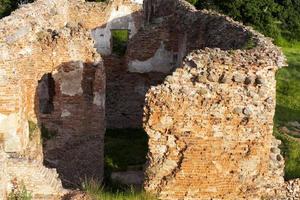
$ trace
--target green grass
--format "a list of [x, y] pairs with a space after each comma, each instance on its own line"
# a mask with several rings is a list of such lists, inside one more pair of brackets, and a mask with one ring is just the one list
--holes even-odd
[[123, 191], [129, 188], [120, 188], [120, 185], [112, 182], [110, 178], [112, 172], [121, 171], [125, 171], [129, 169], [139, 170], [143, 170], [143, 166], [146, 162], [146, 157], [148, 150], [148, 137], [146, 133], [143, 129], [107, 129], [105, 137], [105, 174], [104, 181], [106, 186], [115, 191], [122, 189]]
[[287, 123], [291, 121], [300, 121], [300, 43], [292, 45], [284, 44], [283, 50], [288, 59], [289, 67], [285, 68], [279, 70], [277, 74], [277, 104], [275, 118], [275, 126], [274, 135], [282, 141], [281, 149], [286, 161], [285, 166], [285, 177], [287, 180], [296, 178], [300, 178], [300, 143], [296, 139], [290, 136], [284, 134], [279, 132], [278, 127], [283, 126], [288, 126]]
[[300, 142], [297, 141], [292, 137], [285, 134], [280, 133], [276, 128], [274, 131], [275, 136], [282, 141], [280, 148], [285, 159], [285, 179], [288, 180], [298, 178], [300, 177]]
[[105, 137], [105, 163], [107, 167], [114, 171], [121, 171], [125, 170], [130, 166], [143, 165], [146, 161], [146, 156], [148, 149], [148, 139], [147, 135], [143, 129], [107, 129]]
[[90, 196], [95, 200], [158, 200], [154, 196], [147, 193], [143, 191], [136, 191], [132, 188], [124, 191], [113, 191], [105, 189], [106, 188], [102, 186], [97, 182], [93, 180], [88, 180], [90, 181], [85, 181], [84, 185], [83, 183], [83, 188], [86, 192]]
[[276, 119], [278, 123], [300, 120], [300, 44], [296, 44], [292, 46], [283, 47], [283, 50], [288, 59], [289, 67], [281, 69], [277, 74], [277, 100]]
[[118, 54], [116, 55], [123, 56], [125, 53], [127, 48], [127, 44], [129, 39], [129, 31], [127, 30], [111, 30], [113, 43], [113, 47], [112, 49], [113, 53]]

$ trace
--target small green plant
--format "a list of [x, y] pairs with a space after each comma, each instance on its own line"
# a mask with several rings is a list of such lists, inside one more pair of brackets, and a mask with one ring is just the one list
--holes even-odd
[[10, 192], [8, 196], [8, 200], [32, 200], [32, 195], [26, 188], [23, 182], [19, 185], [18, 185], [15, 180], [15, 182], [13, 182], [13, 188], [11, 192]]
[[28, 122], [29, 128], [29, 136], [30, 140], [32, 140], [34, 135], [34, 133], [37, 129], [38, 128], [37, 124], [32, 121], [29, 120]]
[[51, 131], [48, 129], [42, 124], [41, 127], [41, 136], [44, 141], [49, 140], [50, 140], [56, 137], [57, 133], [56, 131]]
[[101, 193], [104, 189], [104, 187], [100, 184], [99, 183], [99, 182], [94, 179], [92, 179], [88, 180], [87, 177], [82, 184], [82, 189], [88, 193], [89, 195], [93, 196], [93, 195]]

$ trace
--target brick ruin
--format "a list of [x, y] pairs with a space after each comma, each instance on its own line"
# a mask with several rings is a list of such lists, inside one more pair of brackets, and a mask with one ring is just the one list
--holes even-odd
[[[284, 185], [283, 175], [284, 161], [278, 148], [279, 142], [272, 136], [275, 105], [275, 72], [286, 64], [282, 52], [267, 38], [250, 28], [238, 23], [227, 17], [211, 11], [197, 11], [194, 7], [182, 0], [116, 0], [105, 3], [86, 2], [79, 0], [39, 0], [24, 6], [0, 21], [0, 189], [0, 197], [4, 197], [12, 189], [11, 181], [15, 179], [22, 181], [33, 193], [35, 199], [57, 199], [66, 192], [62, 187], [78, 187], [85, 178], [103, 179], [103, 157], [105, 128], [144, 128], [149, 136], [149, 152], [144, 186], [146, 190], [157, 195], [162, 199], [259, 199], [263, 197], [275, 199], [285, 198], [281, 189]], [[128, 30], [127, 50], [124, 56], [114, 55], [112, 34], [114, 30]]]

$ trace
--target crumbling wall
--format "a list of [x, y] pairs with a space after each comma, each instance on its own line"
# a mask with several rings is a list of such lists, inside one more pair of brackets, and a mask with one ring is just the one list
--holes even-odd
[[[151, 4], [149, 13], [157, 13], [158, 17], [166, 16], [170, 17], [171, 13], [185, 13], [186, 17], [178, 18], [178, 28], [187, 27], [189, 22], [196, 26], [195, 29], [187, 29], [192, 36], [199, 34], [198, 39], [204, 42], [192, 41], [192, 37], [186, 36], [186, 57], [182, 65], [159, 86], [151, 88], [147, 94], [144, 118], [144, 127], [149, 136], [148, 167], [146, 171], [145, 190], [155, 193], [162, 199], [260, 199], [273, 193], [284, 185], [283, 172], [284, 162], [278, 148], [279, 144], [272, 135], [276, 88], [275, 74], [278, 68], [285, 65], [283, 53], [271, 43], [272, 42], [256, 32], [237, 23], [224, 16], [206, 11], [195, 11], [181, 1], [165, 1], [145, 1]], [[170, 8], [172, 4], [175, 11], [168, 14], [168, 9], [159, 9], [165, 7]], [[239, 41], [222, 39], [227, 34]], [[164, 3], [160, 7], [155, 5], [160, 2]], [[202, 22], [198, 26], [196, 22]]]
[[107, 3], [91, 2], [86, 2], [82, 1], [75, 4], [71, 5], [70, 16], [72, 22], [79, 23], [84, 27], [90, 29], [92, 32], [92, 36], [95, 42], [95, 47], [98, 53], [102, 55], [110, 55], [112, 52], [112, 45], [111, 30], [130, 30], [129, 38], [133, 37], [137, 32], [142, 24], [143, 18], [140, 2], [134, 2], [130, 0], [116, 0], [112, 1], [108, 1]]
[[[156, 85], [162, 82], [165, 76], [165, 73], [151, 73], [151, 70], [145, 73], [133, 70], [128, 65], [124, 57], [113, 54], [112, 49], [112, 39], [111, 30], [129, 30], [129, 41], [132, 41], [141, 29], [143, 22], [143, 18], [142, 5], [133, 3], [132, 1], [125, 0], [118, 0], [107, 3], [109, 4], [84, 3], [79, 6], [75, 6], [71, 15], [74, 20], [86, 27], [92, 30], [93, 39], [96, 41], [95, 46], [99, 54], [103, 55], [105, 68], [107, 77], [106, 94], [106, 112], [107, 128], [142, 128], [142, 117], [145, 93], [151, 85]], [[132, 48], [128, 45], [127, 52]], [[165, 54], [162, 54], [158, 59], [162, 58]], [[136, 50], [141, 49], [139, 46]]]
[[[177, 1], [168, 0], [162, 1], [149, 1], [144, 1], [144, 11], [145, 27], [140, 31], [135, 36], [130, 42], [127, 56], [127, 60], [130, 70], [141, 72], [142, 69], [146, 70], [159, 71], [164, 70], [170, 72], [175, 68], [181, 65], [184, 57], [191, 51], [207, 47], [214, 48], [219, 48], [223, 50], [229, 50], [245, 48], [250, 43], [254, 43], [251, 39], [251, 33], [246, 31], [238, 24], [234, 22], [229, 18], [212, 12], [203, 10], [201, 11], [196, 10], [193, 6], [183, 0]], [[157, 63], [153, 62], [157, 56], [157, 52], [161, 52], [164, 49], [164, 58]], [[162, 61], [167, 60], [169, 64], [168, 66]], [[141, 49], [140, 46], [146, 47]]]
[[[53, 66], [52, 62], [51, 54], [41, 56], [44, 46], [42, 42], [44, 32], [51, 35], [51, 33], [47, 33], [47, 29], [54, 30], [64, 26], [66, 19], [65, 13], [68, 6], [66, 1], [52, 1], [50, 2], [42, 1], [35, 2], [40, 6], [35, 6], [27, 5], [13, 14], [1, 20], [0, 29], [1, 30], [0, 37], [1, 38], [0, 45], [1, 91], [0, 98], [2, 102], [0, 108], [1, 118], [0, 127], [2, 133], [4, 133], [5, 143], [5, 151], [10, 152], [20, 152], [25, 148], [28, 143], [29, 138], [28, 119], [34, 120], [34, 100], [35, 88], [39, 76], [46, 71], [51, 71]], [[42, 56], [46, 57], [42, 60]]]
[[[39, 121], [42, 125], [42, 135], [44, 135], [44, 163], [51, 168], [56, 168], [62, 179], [65, 186], [73, 187], [75, 186], [69, 183], [80, 184], [83, 178], [98, 178], [101, 180], [103, 173], [103, 162], [105, 119], [105, 73], [103, 65], [96, 66], [92, 63], [82, 63], [81, 61], [62, 63], [57, 70], [52, 72], [55, 88], [53, 102], [54, 108], [52, 112], [46, 113], [37, 112], [39, 117]], [[38, 95], [36, 99], [41, 98]], [[73, 158], [76, 154], [76, 159]]]
[[[148, 76], [151, 81], [153, 76], [162, 78], [157, 81], [153, 81], [144, 87], [146, 91], [151, 86], [156, 85], [163, 81], [165, 77], [174, 71], [177, 67], [181, 66], [184, 57], [193, 50], [200, 49], [207, 47], [217, 47], [226, 50], [231, 49], [244, 48], [247, 44], [251, 37], [250, 33], [244, 30], [237, 24], [233, 23], [225, 17], [212, 13], [208, 14], [207, 11], [198, 11], [192, 6], [184, 1], [144, 1], [144, 26], [133, 36], [129, 42], [126, 54], [126, 63], [128, 72], [143, 76]], [[108, 104], [107, 109], [111, 106], [117, 110], [114, 114], [112, 118], [108, 117], [108, 125], [113, 124], [115, 125], [125, 121], [130, 126], [133, 120], [139, 122], [139, 117], [142, 113], [142, 109], [128, 109], [129, 106], [122, 105], [131, 105], [136, 108], [132, 103], [126, 101], [126, 96], [133, 96], [128, 93], [123, 92], [113, 96], [111, 99], [112, 104]], [[141, 93], [139, 100], [136, 97], [135, 101], [129, 100], [140, 107], [144, 104], [143, 98], [144, 94]], [[130, 91], [127, 87], [126, 81], [118, 86]], [[140, 84], [140, 82], [146, 82], [141, 78], [137, 79], [130, 79]], [[108, 77], [117, 76], [119, 82], [121, 75], [116, 75], [116, 71]], [[114, 87], [114, 91], [119, 91], [118, 87]], [[116, 123], [109, 123], [111, 121]]]
[[70, 15], [72, 21], [80, 24], [84, 27], [91, 30], [92, 36], [95, 42], [95, 47], [98, 53], [103, 55], [105, 69], [107, 77], [106, 94], [106, 112], [107, 128], [138, 128], [142, 127], [142, 109], [144, 102], [144, 97], [150, 81], [155, 82], [155, 78], [148, 78], [152, 75], [146, 76], [129, 72], [123, 57], [115, 55], [112, 51], [112, 30], [129, 30], [129, 41], [137, 34], [143, 23], [143, 15], [141, 1], [123, 0], [116, 0], [105, 3], [81, 2], [73, 6], [72, 7]]
[[[104, 105], [105, 103], [105, 75], [104, 68], [93, 65], [93, 63], [84, 63], [80, 61], [70, 61], [72, 62], [62, 63], [51, 75], [54, 83], [53, 100], [53, 111], [42, 113], [40, 105], [38, 105], [36, 111], [39, 117], [40, 122], [44, 124], [48, 128], [54, 131], [63, 133], [65, 135], [71, 134], [72, 135], [91, 134], [96, 133], [100, 130], [104, 129], [105, 124], [103, 123], [104, 119], [100, 119], [100, 117], [93, 119], [94, 116], [101, 116], [105, 109]], [[49, 92], [43, 83], [47, 80], [42, 79], [39, 84], [40, 91], [41, 95], [37, 94], [36, 97], [36, 102], [39, 104], [43, 101], [42, 92]]]
[[[147, 95], [147, 104], [145, 108], [145, 128], [150, 138], [149, 145], [149, 166], [146, 173], [148, 178], [145, 185], [147, 190], [158, 193], [162, 199], [208, 199], [212, 198], [227, 199], [239, 198], [250, 199], [260, 198], [268, 192], [268, 188], [272, 189], [280, 187], [283, 182], [283, 159], [277, 146], [272, 146], [273, 119], [275, 108], [275, 79], [276, 63], [255, 63], [255, 56], [239, 52], [231, 53], [223, 51], [206, 49], [189, 55], [184, 66], [173, 73], [161, 86], [153, 87]], [[272, 155], [275, 159], [271, 160], [271, 150], [277, 155]]]
[[[39, 0], [32, 4], [25, 5], [10, 16], [0, 20], [0, 67], [1, 71], [0, 100], [0, 135], [4, 135], [4, 152], [23, 157], [29, 160], [34, 159], [41, 164], [43, 158], [40, 138], [43, 137], [45, 159], [50, 151], [62, 154], [60, 158], [54, 161], [56, 168], [65, 163], [70, 163], [57, 171], [61, 173], [68, 170], [72, 173], [73, 180], [77, 184], [83, 180], [85, 176], [89, 177], [95, 174], [101, 181], [103, 173], [103, 141], [105, 125], [104, 99], [105, 95], [105, 77], [104, 68], [101, 58], [94, 48], [94, 44], [89, 30], [77, 23], [72, 21], [70, 9], [73, 2], [58, 0]], [[39, 91], [39, 82], [45, 74], [50, 74], [54, 77], [57, 90], [53, 98], [53, 110], [42, 116], [40, 112], [40, 103], [39, 98], [47, 98], [47, 91], [43, 97]], [[90, 163], [89, 168], [85, 167], [81, 168], [74, 160], [74, 156], [78, 157], [76, 161], [82, 163]], [[67, 145], [68, 157], [64, 153], [61, 147]], [[95, 147], [95, 151], [90, 152], [89, 146]], [[72, 164], [78, 168], [70, 168]]]

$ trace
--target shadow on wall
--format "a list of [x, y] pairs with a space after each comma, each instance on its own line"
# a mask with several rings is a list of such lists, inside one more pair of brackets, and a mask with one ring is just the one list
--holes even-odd
[[143, 109], [145, 101], [145, 96], [148, 90], [152, 86], [160, 85], [168, 74], [159, 72], [139, 73], [132, 73], [127, 70], [127, 64], [125, 58], [113, 55], [104, 57], [104, 61], [106, 69], [107, 80], [106, 101], [106, 112], [107, 128], [113, 129], [128, 128], [143, 128]]
[[[142, 12], [134, 12], [129, 14], [119, 13], [127, 10], [121, 6], [116, 10], [112, 11], [109, 21], [105, 24], [92, 30], [92, 34], [95, 41], [95, 47], [104, 60], [107, 80], [106, 99], [106, 114], [107, 128], [111, 129], [134, 128], [142, 128], [143, 124], [143, 109], [145, 100], [145, 96], [148, 90], [152, 86], [156, 86], [162, 83], [167, 75], [168, 75], [179, 65], [178, 58], [178, 50], [172, 47], [179, 45], [177, 35], [171, 30], [164, 29], [157, 34], [151, 36], [147, 34], [147, 30], [142, 26], [143, 20]], [[144, 53], [143, 55], [134, 53], [139, 50]], [[138, 46], [131, 45], [138, 41]]]
[[[166, 76], [172, 73], [176, 68], [181, 66], [182, 62], [186, 55], [194, 50], [204, 49], [206, 47], [217, 47], [224, 50], [231, 50], [252, 47], [255, 42], [251, 40], [251, 36], [241, 28], [237, 27], [225, 18], [220, 17], [208, 16], [200, 11], [195, 13], [187, 11], [187, 16], [179, 12], [164, 16], [163, 14], [158, 16], [153, 15], [147, 25], [142, 26], [138, 29], [131, 29], [130, 15], [114, 19], [103, 26], [95, 29], [93, 32], [98, 52], [104, 56], [105, 65], [107, 77], [107, 97], [106, 106], [107, 128], [141, 128], [145, 95], [149, 88], [160, 84], [164, 81]], [[116, 54], [110, 54], [111, 50], [114, 45], [111, 35], [113, 30], [124, 30], [129, 29], [130, 35], [125, 56], [120, 56]], [[184, 24], [188, 22], [191, 24]]]
[[79, 61], [60, 64], [56, 71], [44, 75], [39, 82], [36, 90], [35, 105], [35, 111], [38, 118], [38, 124], [41, 130], [41, 134], [43, 145], [44, 165], [51, 168], [56, 168], [65, 187], [79, 187], [85, 178], [92, 178], [102, 180], [103, 172], [103, 162], [104, 132], [105, 128], [104, 119], [105, 112], [104, 108], [105, 100], [105, 76], [103, 66], [97, 65], [96, 66], [91, 63], [83, 63]]

